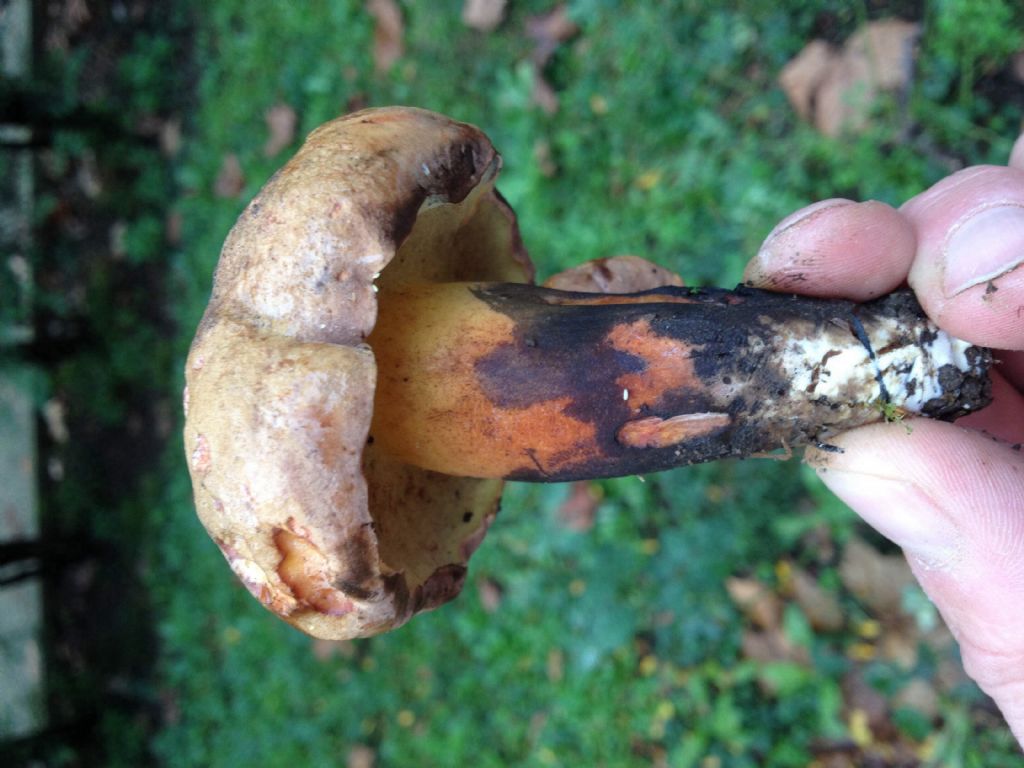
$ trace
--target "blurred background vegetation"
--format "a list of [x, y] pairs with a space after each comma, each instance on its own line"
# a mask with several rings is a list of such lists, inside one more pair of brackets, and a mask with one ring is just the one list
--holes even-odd
[[[1024, 116], [1024, 16], [1014, 0], [641, 2], [521, 0], [464, 4], [495, 16], [463, 18], [463, 0], [308, 2], [58, 0], [34, 4], [33, 71], [2, 83], [3, 121], [32, 126], [29, 142], [3, 147], [4, 174], [30, 151], [35, 175], [29, 272], [12, 254], [0, 266], [0, 326], [31, 320], [32, 338], [3, 346], [4, 370], [26, 370], [39, 417], [40, 547], [33, 552], [45, 594], [40, 729], [0, 741], [2, 765], [298, 765], [669, 766], [1021, 765], [1019, 752], [992, 704], [962, 675], [948, 634], [894, 552], [826, 494], [797, 460], [724, 462], [652, 476], [561, 486], [513, 485], [459, 599], [389, 635], [351, 643], [315, 642], [271, 617], [238, 585], [194, 516], [180, 438], [181, 364], [206, 299], [220, 244], [245, 203], [316, 125], [350, 109], [400, 102], [435, 109], [484, 128], [506, 159], [499, 186], [515, 208], [541, 278], [589, 258], [635, 252], [678, 271], [689, 284], [732, 285], [773, 224], [799, 206], [828, 196], [900, 202], [966, 164], [1004, 162]], [[902, 81], [873, 101], [853, 130], [829, 136], [797, 112], [778, 82], [784, 67], [815, 39], [835, 55], [870, 22], [914, 21], [916, 38]]]

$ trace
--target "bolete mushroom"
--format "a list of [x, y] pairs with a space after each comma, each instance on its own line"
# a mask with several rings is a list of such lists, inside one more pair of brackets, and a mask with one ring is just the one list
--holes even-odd
[[[217, 267], [211, 299], [186, 362], [185, 442], [199, 516], [242, 582], [267, 607], [309, 634], [327, 638], [365, 636], [392, 628], [460, 592], [468, 560], [495, 516], [504, 478], [546, 481], [629, 474], [824, 440], [834, 431], [885, 418], [897, 410], [949, 419], [985, 404], [989, 355], [933, 327], [908, 292], [867, 304], [813, 300], [753, 290], [688, 290], [644, 261], [616, 261], [617, 269], [656, 276], [648, 290], [618, 295], [538, 288], [512, 211], [494, 187], [502, 160], [480, 130], [419, 109], [392, 108], [362, 111], [320, 126], [247, 207], [227, 238]], [[598, 262], [561, 284], [604, 288], [613, 281], [598, 279], [607, 266]]]

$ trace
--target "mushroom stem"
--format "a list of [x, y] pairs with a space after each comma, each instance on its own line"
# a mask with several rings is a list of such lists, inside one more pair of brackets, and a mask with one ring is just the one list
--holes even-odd
[[379, 368], [371, 437], [377, 449], [416, 466], [452, 475], [546, 481], [627, 475], [812, 443], [823, 444], [837, 431], [908, 414], [950, 420], [986, 405], [989, 398], [989, 352], [948, 336], [927, 319], [910, 292], [898, 292], [866, 304], [783, 295], [741, 287], [735, 290], [666, 288], [620, 295], [574, 293], [514, 284], [452, 283], [394, 286], [380, 294], [379, 320], [369, 339]]

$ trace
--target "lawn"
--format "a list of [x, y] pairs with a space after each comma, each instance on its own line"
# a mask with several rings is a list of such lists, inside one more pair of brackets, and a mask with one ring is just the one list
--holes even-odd
[[[362, 2], [218, 2], [149, 7], [111, 73], [119, 88], [95, 98], [76, 48], [51, 53], [48, 66], [68, 108], [99, 103], [121, 125], [151, 118], [158, 124], [144, 144], [107, 144], [75, 127], [62, 130], [50, 152], [75, 168], [90, 151], [101, 167], [118, 168], [129, 197], [116, 212], [121, 252], [71, 279], [87, 293], [79, 312], [101, 336], [89, 353], [44, 363], [40, 395], [90, 403], [79, 419], [106, 424], [94, 439], [121, 429], [134, 396], [162, 403], [149, 458], [125, 494], [94, 487], [118, 471], [116, 458], [92, 474], [80, 446], [64, 480], [47, 483], [49, 530], [82, 531], [113, 549], [136, 604], [100, 592], [102, 615], [137, 611], [126, 652], [133, 663], [80, 677], [64, 662], [52, 676], [71, 699], [114, 703], [93, 712], [89, 752], [111, 765], [371, 765], [590, 766], [1019, 765], [1017, 746], [985, 697], [956, 671], [956, 657], [923, 593], [907, 580], [887, 608], [858, 586], [857, 574], [882, 565], [900, 574], [896, 553], [823, 490], [798, 459], [731, 461], [574, 486], [511, 484], [460, 598], [388, 635], [343, 644], [314, 641], [270, 616], [240, 587], [195, 517], [178, 433], [182, 359], [207, 299], [220, 244], [244, 205], [317, 124], [354, 108], [399, 103], [431, 108], [482, 127], [505, 158], [499, 187], [514, 207], [540, 279], [586, 259], [633, 252], [675, 270], [691, 285], [734, 285], [772, 225], [796, 208], [827, 196], [900, 202], [965, 164], [1004, 162], [1024, 116], [1024, 85], [1009, 74], [1010, 54], [1023, 47], [1021, 14], [1011, 2], [765, 3], [576, 1], [566, 4], [570, 27], [536, 21], [555, 6], [539, 0], [510, 2], [500, 27], [485, 33], [462, 24], [461, 2], [399, 3], [404, 27], [381, 36]], [[882, 99], [864, 130], [837, 138], [825, 137], [797, 115], [778, 84], [779, 70], [816, 35], [838, 45], [869, 20], [900, 15], [923, 23], [913, 82], [905, 96]], [[36, 752], [57, 765], [86, 764], [73, 738]], [[268, 114], [297, 119], [271, 147]], [[403, 49], [389, 64], [383, 44], [400, 41]], [[64, 301], [53, 300], [52, 314], [74, 316]], [[72, 272], [70, 253], [53, 272]]]

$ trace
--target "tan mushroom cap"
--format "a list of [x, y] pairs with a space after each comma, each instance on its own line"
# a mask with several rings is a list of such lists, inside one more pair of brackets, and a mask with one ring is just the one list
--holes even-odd
[[370, 635], [398, 626], [417, 612], [443, 604], [460, 592], [469, 558], [496, 513], [503, 482], [446, 476], [400, 463], [368, 445], [377, 370], [373, 351], [365, 342], [376, 321], [377, 291], [422, 281], [532, 281], [532, 267], [521, 242], [513, 212], [493, 187], [501, 159], [480, 130], [424, 110], [393, 108], [359, 112], [322, 125], [246, 208], [226, 240], [216, 271], [212, 296], [186, 362], [185, 443], [199, 517], [241, 580], [266, 607], [313, 636], [336, 639]]

